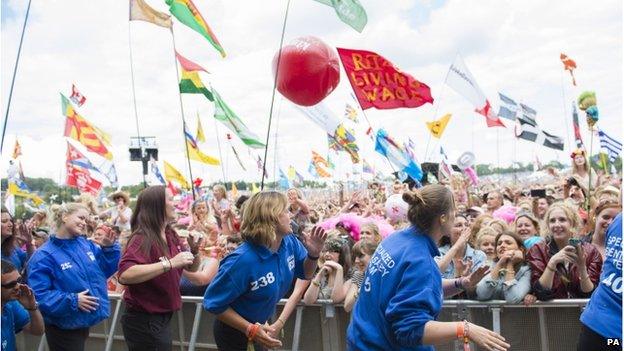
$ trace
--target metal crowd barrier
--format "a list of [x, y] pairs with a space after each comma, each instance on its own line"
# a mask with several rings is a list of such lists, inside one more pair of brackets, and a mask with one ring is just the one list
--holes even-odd
[[[500, 333], [512, 344], [511, 350], [538, 351], [572, 350], [576, 348], [580, 327], [579, 316], [588, 300], [582, 299], [570, 299], [539, 302], [527, 307], [522, 304], [512, 305], [500, 300], [486, 302], [467, 300], [445, 300], [438, 321], [455, 321], [465, 319]], [[320, 300], [316, 305], [305, 305], [300, 303], [283, 328], [283, 350], [342, 351], [346, 349], [346, 331], [351, 315], [343, 310], [342, 305], [335, 305], [329, 300]], [[183, 308], [174, 315], [172, 322], [174, 351], [216, 350], [212, 330], [212, 326], [215, 316], [203, 310], [202, 305], [203, 297], [182, 297]], [[85, 350], [127, 350], [119, 322], [122, 311], [122, 300], [120, 294], [110, 294], [111, 306], [111, 317], [92, 328]], [[17, 338], [18, 350], [47, 350], [44, 337], [36, 337], [20, 333]], [[442, 351], [464, 349], [457, 341], [442, 345], [436, 345], [436, 350]], [[279, 303], [275, 317], [276, 319], [287, 300], [283, 299]], [[474, 344], [472, 350], [480, 350]]]

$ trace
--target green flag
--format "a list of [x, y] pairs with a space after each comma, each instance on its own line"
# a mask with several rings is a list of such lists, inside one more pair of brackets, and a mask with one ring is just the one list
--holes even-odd
[[215, 112], [214, 117], [224, 124], [244, 142], [248, 146], [252, 148], [261, 149], [266, 145], [262, 143], [257, 135], [250, 131], [240, 118], [233, 112], [221, 98], [214, 88], [212, 88], [212, 94], [214, 98], [215, 108]]
[[226, 57], [226, 53], [215, 35], [191, 0], [164, 0], [169, 7], [170, 13], [176, 17], [179, 21], [203, 36], [211, 43], [211, 45], [221, 53], [222, 57]]
[[359, 32], [361, 32], [367, 23], [367, 15], [365, 10], [358, 0], [316, 0], [316, 1], [332, 7], [334, 8], [340, 20], [347, 24]]

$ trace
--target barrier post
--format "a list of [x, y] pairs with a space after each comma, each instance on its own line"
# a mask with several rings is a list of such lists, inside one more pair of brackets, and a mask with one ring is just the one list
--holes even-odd
[[302, 318], [303, 310], [305, 307], [303, 305], [299, 305], [296, 309], [295, 322], [293, 334], [292, 351], [298, 351], [299, 349], [299, 342], [301, 331]]
[[541, 350], [544, 351], [549, 351], [548, 342], [548, 337], [547, 333], [545, 315], [544, 310], [542, 307], [538, 307], [539, 324], [540, 336], [540, 342]]
[[120, 299], [116, 301], [115, 309], [113, 315], [113, 317], [108, 335], [106, 342], [105, 351], [109, 351], [112, 349], [112, 345], [114, 340], [115, 331], [118, 320], [120, 310], [122, 302], [122, 300]]
[[501, 330], [501, 323], [500, 316], [501, 308], [499, 307], [491, 307], [492, 315], [493, 331], [499, 334], [500, 334]]
[[184, 351], [184, 335], [185, 337], [184, 329], [184, 325], [182, 307], [181, 309], [177, 311], [178, 323], [178, 333], [180, 344], [180, 351]]
[[190, 351], [194, 351], [200, 322], [203, 310], [201, 301], [200, 303], [196, 303], [196, 308], [191, 335], [189, 343], [189, 347], [188, 350]]

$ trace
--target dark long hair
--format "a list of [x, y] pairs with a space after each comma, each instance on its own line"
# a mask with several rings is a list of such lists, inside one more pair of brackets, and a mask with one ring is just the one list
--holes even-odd
[[166, 241], [162, 240], [161, 233], [163, 229], [168, 230], [170, 225], [166, 222], [166, 190], [165, 186], [151, 186], [142, 190], [138, 197], [134, 211], [131, 218], [131, 226], [132, 234], [129, 240], [129, 243], [135, 235], [143, 235], [143, 241], [140, 248], [147, 254], [155, 243], [163, 255], [168, 255], [169, 250]]
[[15, 242], [16, 238], [15, 231], [16, 231], [15, 222], [13, 217], [5, 206], [1, 206], [1, 213], [4, 214], [4, 213], [8, 214], [11, 222], [13, 223], [11, 236], [5, 239], [1, 244], [1, 251], [3, 256], [7, 257], [11, 256], [16, 246]]

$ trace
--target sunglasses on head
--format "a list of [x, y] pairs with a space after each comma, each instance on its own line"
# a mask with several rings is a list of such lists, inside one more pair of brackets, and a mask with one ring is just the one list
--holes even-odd
[[1, 284], [1, 287], [7, 289], [12, 289], [18, 284], [22, 284], [24, 281], [22, 277], [20, 277], [16, 280], [5, 284]]

